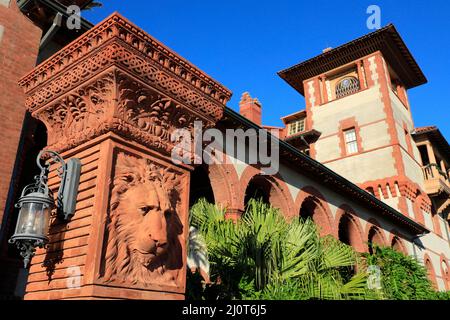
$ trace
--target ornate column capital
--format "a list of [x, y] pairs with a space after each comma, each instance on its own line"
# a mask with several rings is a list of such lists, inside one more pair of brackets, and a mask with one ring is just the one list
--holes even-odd
[[115, 13], [101, 23], [37, 67], [19, 82], [27, 94], [26, 106], [33, 116], [41, 120], [46, 124], [49, 134], [49, 147], [58, 151], [63, 151], [76, 146], [108, 131], [112, 131], [150, 147], [170, 151], [170, 133], [177, 128], [190, 128], [195, 120], [201, 120], [205, 126], [212, 126], [222, 118], [225, 105], [231, 97], [231, 92], [206, 74], [118, 14]]

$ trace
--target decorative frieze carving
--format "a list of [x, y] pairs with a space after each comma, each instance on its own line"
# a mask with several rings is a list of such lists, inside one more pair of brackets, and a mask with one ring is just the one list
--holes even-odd
[[108, 121], [108, 111], [113, 108], [113, 102], [115, 74], [111, 72], [96, 80], [76, 90], [65, 96], [55, 103], [33, 114], [37, 118], [45, 124], [48, 130], [48, 145], [53, 147], [57, 150], [72, 147], [100, 134], [106, 130], [105, 126]]
[[169, 155], [175, 143], [171, 136], [175, 129], [189, 129], [193, 135], [194, 121], [201, 121], [205, 129], [212, 126], [216, 123], [208, 117], [195, 113], [190, 109], [119, 70], [113, 70], [70, 92], [54, 102], [34, 112], [33, 116], [41, 120], [48, 129], [48, 146], [53, 150], [61, 152], [72, 148], [110, 131]]
[[231, 92], [198, 69], [117, 14], [113, 15], [42, 64], [20, 81], [20, 85], [25, 88], [28, 98], [26, 104], [29, 110], [34, 111], [76, 87], [88, 79], [93, 77], [112, 66], [117, 66], [134, 74], [171, 97], [184, 103], [190, 108], [196, 109], [216, 120], [222, 117], [224, 106], [231, 96]]

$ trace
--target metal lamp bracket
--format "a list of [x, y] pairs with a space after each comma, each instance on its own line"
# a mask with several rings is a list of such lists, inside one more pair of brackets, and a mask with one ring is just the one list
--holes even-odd
[[[81, 168], [81, 160], [74, 158], [67, 162], [65, 179], [66, 180], [62, 181], [63, 186], [61, 198], [62, 201], [61, 216], [64, 220], [68, 220], [74, 215], [76, 207], [76, 203], [80, 178]], [[58, 193], [58, 199], [60, 196]]]
[[66, 163], [58, 153], [48, 150], [44, 150], [38, 155], [37, 162], [38, 165], [41, 169], [41, 180], [46, 179], [46, 174], [48, 171], [48, 165], [42, 166], [40, 162], [41, 159], [44, 154], [49, 154], [54, 162], [61, 164], [57, 169], [57, 173], [61, 180], [60, 186], [58, 191], [56, 203], [58, 217], [67, 221], [74, 215], [76, 206], [81, 170], [81, 161], [76, 158], [72, 158]]

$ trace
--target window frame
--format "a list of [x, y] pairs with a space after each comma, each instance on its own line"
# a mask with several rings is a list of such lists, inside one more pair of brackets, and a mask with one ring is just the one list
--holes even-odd
[[[351, 155], [359, 153], [358, 139], [356, 129], [357, 128], [354, 127], [343, 130], [344, 140], [347, 155]], [[349, 135], [347, 134], [352, 133], [352, 138], [348, 140]], [[353, 147], [354, 151], [352, 149]]]
[[[358, 92], [361, 90], [361, 86], [360, 81], [357, 76], [349, 74], [347, 74], [341, 78], [337, 81], [334, 87], [334, 91], [335, 97], [336, 99], [340, 99], [349, 96]], [[350, 84], [348, 89], [340, 88], [340, 87], [345, 80], [350, 80], [351, 84]]]
[[[288, 135], [291, 136], [297, 134], [306, 130], [306, 118], [304, 117], [305, 118], [301, 118], [289, 123], [288, 126]], [[295, 129], [295, 130], [293, 129], [294, 127]]]

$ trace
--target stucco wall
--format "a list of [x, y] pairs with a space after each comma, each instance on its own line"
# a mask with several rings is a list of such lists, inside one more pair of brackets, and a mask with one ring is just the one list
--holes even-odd
[[397, 175], [397, 171], [395, 168], [395, 161], [392, 156], [392, 147], [388, 147], [376, 150], [371, 152], [359, 154], [332, 162], [326, 163], [326, 166], [355, 183], [361, 183], [393, 176]]
[[384, 119], [385, 115], [382, 108], [378, 86], [372, 88], [362, 91], [357, 94], [351, 95], [328, 103], [320, 106], [316, 106], [312, 108], [312, 113], [313, 127], [322, 133], [322, 136], [326, 136], [337, 133], [339, 129], [339, 121], [350, 117], [354, 117], [360, 126], [369, 123]]
[[421, 168], [417, 162], [404, 150], [402, 148], [401, 152], [402, 158], [404, 165], [405, 171], [405, 175], [411, 180], [416, 183], [420, 186], [423, 191], [424, 189], [424, 179], [423, 172]]

